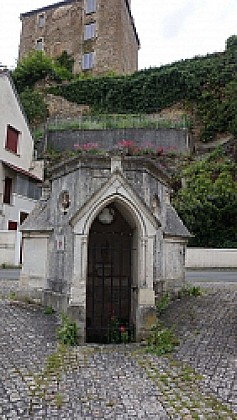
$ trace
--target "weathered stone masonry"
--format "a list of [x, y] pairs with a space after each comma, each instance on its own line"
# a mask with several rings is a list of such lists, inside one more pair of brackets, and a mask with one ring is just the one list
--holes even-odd
[[44, 51], [48, 55], [52, 57], [59, 57], [64, 50], [74, 57], [74, 73], [78, 73], [84, 70], [96, 75], [112, 71], [118, 74], [130, 74], [137, 70], [138, 66], [138, 51], [140, 44], [139, 40], [131, 12], [130, 1], [126, 0], [65, 0], [42, 8], [21, 14], [22, 26], [22, 30], [20, 42], [19, 59], [21, 59], [31, 51], [36, 49]]
[[[186, 241], [190, 235], [169, 202], [169, 180], [156, 163], [146, 158], [128, 157], [119, 157], [81, 156], [61, 164], [54, 168], [51, 175], [51, 189], [48, 196], [41, 200], [23, 226], [24, 250], [24, 263], [21, 278], [21, 287], [30, 290], [41, 291], [44, 304], [66, 311], [74, 318], [80, 327], [83, 340], [87, 339], [89, 324], [91, 315], [88, 311], [88, 287], [90, 275], [90, 267], [91, 237], [104, 227], [102, 238], [108, 245], [98, 244], [96, 269], [95, 285], [101, 281], [102, 273], [100, 252], [104, 259], [116, 243], [109, 242], [114, 230], [118, 229], [115, 220], [124, 220], [123, 224], [128, 224], [131, 238], [130, 259], [130, 281], [127, 291], [130, 300], [127, 305], [129, 312], [129, 322], [135, 326], [137, 341], [145, 336], [155, 320], [155, 296], [164, 290], [174, 290], [184, 283], [184, 257]], [[104, 281], [111, 279], [115, 285], [118, 274], [114, 272], [122, 262], [114, 264], [112, 274], [111, 261], [108, 259], [103, 265]], [[116, 286], [111, 286], [112, 297], [107, 304], [116, 306], [120, 298]], [[103, 226], [102, 217], [112, 216]], [[109, 299], [104, 288], [104, 299]], [[120, 275], [120, 283], [126, 278]], [[101, 290], [95, 290], [98, 297]]]

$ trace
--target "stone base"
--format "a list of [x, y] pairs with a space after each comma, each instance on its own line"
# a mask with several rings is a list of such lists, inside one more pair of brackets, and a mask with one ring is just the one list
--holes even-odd
[[86, 340], [86, 312], [85, 307], [73, 305], [69, 305], [67, 309], [67, 314], [70, 318], [73, 321], [77, 324], [79, 331], [79, 338], [82, 343], [84, 343]]
[[51, 307], [55, 310], [59, 312], [63, 312], [66, 313], [67, 309], [68, 301], [68, 297], [59, 293], [56, 293], [49, 290], [44, 290], [42, 294], [42, 302], [43, 306], [47, 307]]
[[164, 287], [163, 291], [164, 293], [167, 292], [171, 294], [172, 295], [176, 295], [179, 290], [187, 284], [184, 277], [177, 279], [165, 279], [164, 282]]
[[142, 305], [140, 306], [139, 306], [137, 311], [136, 328], [136, 341], [139, 342], [144, 340], [147, 339], [150, 333], [151, 328], [156, 324], [157, 317], [156, 316], [156, 307], [154, 306]]

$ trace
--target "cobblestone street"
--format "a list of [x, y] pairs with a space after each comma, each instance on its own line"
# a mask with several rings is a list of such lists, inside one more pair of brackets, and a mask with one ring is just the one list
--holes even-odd
[[170, 357], [162, 357], [146, 354], [143, 347], [137, 345], [81, 346], [68, 350], [57, 346], [55, 331], [57, 320], [54, 315], [45, 315], [40, 307], [0, 299], [0, 420], [19, 419], [139, 419], [235, 419], [237, 415], [236, 340], [236, 300], [237, 290], [234, 286], [232, 289], [221, 288], [207, 291], [202, 296], [185, 298], [172, 303], [163, 317], [165, 323], [174, 325], [180, 340], [180, 345]]

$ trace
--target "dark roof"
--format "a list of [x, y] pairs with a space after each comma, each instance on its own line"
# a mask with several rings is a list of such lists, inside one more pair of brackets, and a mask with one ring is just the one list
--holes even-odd
[[45, 11], [56, 8], [63, 6], [65, 6], [65, 4], [70, 4], [75, 2], [78, 0], [65, 0], [40, 8], [31, 10], [31, 11], [23, 13], [20, 15], [20, 19], [21, 19], [28, 16]]
[[124, 0], [127, 7], [130, 18], [131, 23], [133, 27], [134, 32], [138, 46], [139, 48], [140, 46], [140, 41], [136, 28], [135, 24], [131, 11], [130, 5], [128, 1], [129, 0]]
[[175, 210], [172, 206], [168, 204], [166, 210], [166, 217], [164, 231], [165, 235], [175, 237], [181, 237], [188, 238], [192, 237], [192, 236], [180, 218]]
[[20, 174], [33, 179], [41, 183], [42, 183], [42, 179], [33, 174], [32, 173], [10, 163], [3, 160], [2, 159], [2, 163], [6, 166], [18, 173], [20, 173]]
[[[60, 7], [65, 6], [65, 4], [70, 4], [75, 2], [78, 0], [64, 0], [38, 9], [34, 9], [28, 12], [23, 13], [20, 15], [20, 19], [34, 14], [37, 13], [43, 12], [48, 10]], [[130, 5], [128, 1], [129, 0], [124, 0], [129, 14], [130, 19], [134, 32], [138, 46], [140, 47], [140, 42], [136, 28], [133, 17], [131, 11]]]

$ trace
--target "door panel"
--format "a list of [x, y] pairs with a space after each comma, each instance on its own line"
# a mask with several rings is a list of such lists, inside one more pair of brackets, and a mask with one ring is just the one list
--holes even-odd
[[86, 304], [87, 320], [87, 342], [109, 342], [111, 335], [111, 325], [118, 324], [118, 335], [119, 337], [121, 326], [131, 329], [131, 255], [132, 231], [130, 227], [119, 211], [113, 206], [114, 219], [111, 223], [105, 224], [96, 219], [92, 225], [89, 238], [88, 261], [87, 296]]

